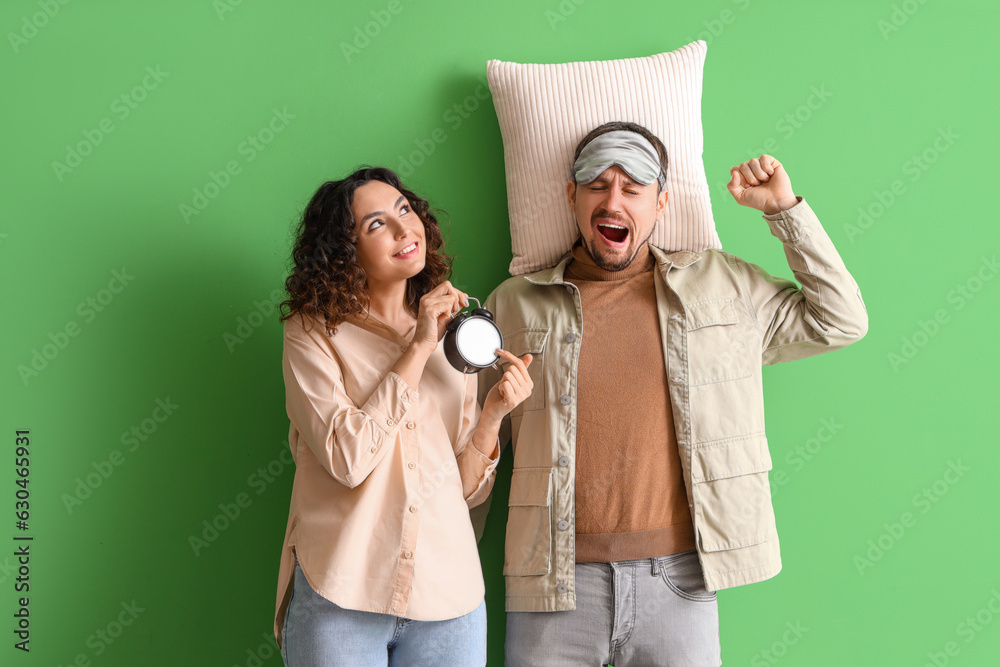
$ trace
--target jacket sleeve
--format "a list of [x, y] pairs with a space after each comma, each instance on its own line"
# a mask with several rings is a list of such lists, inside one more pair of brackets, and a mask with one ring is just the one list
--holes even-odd
[[801, 287], [791, 281], [773, 277], [757, 265], [737, 260], [737, 267], [746, 283], [752, 310], [755, 314], [762, 333], [762, 352], [764, 365], [789, 361], [844, 347], [862, 338], [868, 330], [868, 315], [857, 284], [847, 269], [832, 242], [808, 204], [799, 196], [797, 205], [776, 214], [763, 216], [775, 237], [782, 241], [789, 266]]
[[383, 458], [411, 406], [417, 404], [418, 394], [395, 372], [389, 372], [363, 406], [355, 405], [345, 391], [340, 364], [314, 340], [317, 330], [307, 332], [286, 325], [283, 349], [283, 371], [286, 393], [286, 408], [291, 422], [302, 435], [316, 459], [336, 480], [352, 488], [362, 483]]
[[454, 447], [465, 500], [470, 508], [482, 504], [491, 493], [495, 477], [495, 470], [501, 454], [499, 444], [495, 444], [490, 456], [484, 454], [473, 444], [472, 437], [478, 425], [481, 411], [477, 398], [477, 376], [471, 373], [467, 378], [465, 398], [462, 414], [462, 425], [460, 437]]

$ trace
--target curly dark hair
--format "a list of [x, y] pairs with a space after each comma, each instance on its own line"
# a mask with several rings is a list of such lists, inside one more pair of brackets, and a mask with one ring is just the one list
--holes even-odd
[[312, 317], [324, 316], [327, 334], [335, 333], [336, 327], [348, 317], [364, 312], [369, 304], [366, 276], [357, 259], [355, 220], [351, 211], [354, 193], [361, 186], [373, 181], [380, 181], [397, 189], [409, 202], [425, 228], [426, 262], [422, 271], [407, 281], [407, 306], [413, 315], [417, 314], [421, 297], [451, 275], [451, 258], [442, 251], [443, 239], [437, 218], [431, 212], [429, 203], [404, 187], [397, 174], [388, 168], [363, 166], [342, 180], [326, 182], [320, 186], [306, 207], [296, 231], [296, 239], [292, 253], [293, 269], [284, 284], [289, 298], [280, 304], [280, 322], [296, 314]]

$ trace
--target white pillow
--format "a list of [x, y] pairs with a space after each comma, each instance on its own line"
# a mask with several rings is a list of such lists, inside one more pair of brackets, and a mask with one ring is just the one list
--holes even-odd
[[721, 247], [712, 216], [709, 190], [704, 168], [701, 111], [702, 79], [707, 44], [700, 40], [672, 52], [642, 58], [540, 65], [490, 60], [486, 71], [503, 138], [513, 255], [509, 271], [514, 276], [553, 266], [571, 248], [579, 232], [565, 195], [576, 145], [592, 129], [609, 121], [631, 121], [646, 127], [665, 143], [669, 160], [666, 188], [669, 193], [665, 216], [656, 223], [650, 243], [666, 250], [702, 250]]

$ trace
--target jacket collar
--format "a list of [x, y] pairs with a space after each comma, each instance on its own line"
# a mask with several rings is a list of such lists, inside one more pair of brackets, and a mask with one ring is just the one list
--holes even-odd
[[[567, 265], [572, 261], [572, 251], [565, 254], [556, 265], [524, 276], [527, 281], [537, 285], [561, 285], [565, 284], [564, 276]], [[669, 252], [650, 245], [650, 249], [659, 265], [664, 269], [672, 266], [676, 269], [683, 269], [693, 264], [701, 259], [701, 254], [689, 251], [681, 251]]]
[[701, 254], [686, 250], [670, 252], [661, 249], [651, 245], [650, 249], [660, 265], [664, 267], [671, 266], [677, 269], [683, 269], [693, 264], [701, 259]]

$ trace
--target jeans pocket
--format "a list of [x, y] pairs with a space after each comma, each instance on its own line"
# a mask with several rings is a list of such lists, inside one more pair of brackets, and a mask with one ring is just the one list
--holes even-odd
[[658, 564], [660, 575], [668, 587], [677, 595], [687, 600], [699, 602], [710, 602], [715, 601], [717, 597], [716, 593], [707, 589], [705, 583], [702, 569], [696, 551], [689, 551], [661, 558]]

